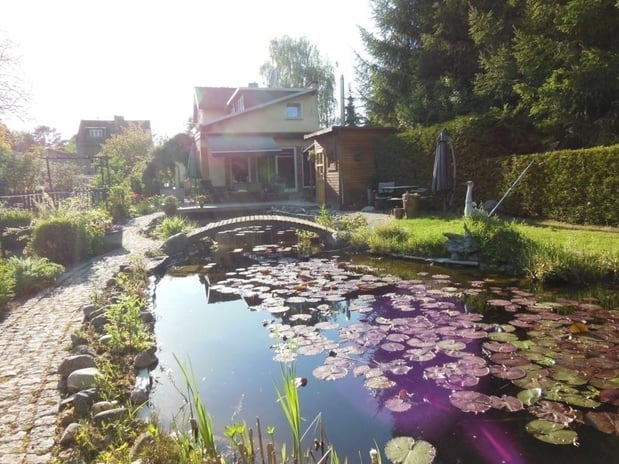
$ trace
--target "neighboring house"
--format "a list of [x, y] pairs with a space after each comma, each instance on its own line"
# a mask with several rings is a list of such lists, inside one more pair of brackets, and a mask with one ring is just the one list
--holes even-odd
[[373, 189], [377, 181], [382, 179], [375, 179], [375, 163], [374, 146], [375, 142], [396, 132], [394, 128], [362, 127], [347, 127], [334, 126], [304, 136], [311, 144], [306, 150], [314, 160], [316, 173], [316, 194], [315, 201], [320, 204], [324, 204], [331, 208], [342, 209], [358, 208], [368, 205], [369, 201], [368, 189]]
[[102, 146], [108, 138], [114, 135], [121, 134], [124, 129], [134, 124], [146, 131], [151, 132], [150, 120], [126, 120], [121, 116], [114, 116], [114, 120], [81, 120], [78, 132], [76, 138], [77, 155], [92, 158], [100, 153]]
[[201, 175], [209, 189], [213, 190], [230, 199], [268, 199], [270, 193], [297, 196], [304, 194], [312, 200], [314, 195], [314, 166], [304, 149], [307, 143], [304, 139], [305, 134], [316, 131], [319, 127], [316, 89], [267, 88], [251, 84], [247, 87], [234, 88], [226, 87], [195, 87], [193, 121], [198, 131], [196, 135], [197, 150]]

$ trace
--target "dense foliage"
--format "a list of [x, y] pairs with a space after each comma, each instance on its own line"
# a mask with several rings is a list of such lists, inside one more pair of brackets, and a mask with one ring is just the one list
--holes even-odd
[[269, 48], [270, 60], [261, 66], [260, 73], [270, 87], [277, 87], [306, 88], [317, 85], [319, 121], [322, 128], [335, 124], [335, 108], [336, 104], [334, 96], [335, 82], [333, 65], [322, 57], [318, 49], [305, 38], [294, 39], [287, 36], [271, 40]]
[[427, 0], [371, 0], [376, 32], [362, 30], [362, 37], [369, 58], [360, 60], [361, 95], [371, 122], [406, 127], [446, 122], [460, 115], [487, 114], [496, 119], [513, 120], [517, 125], [530, 120], [548, 143], [560, 143], [561, 147], [578, 147], [614, 143], [619, 139], [619, 84], [619, 43], [616, 39], [616, 26], [619, 22], [619, 7], [614, 0], [570, 0], [549, 3], [543, 0], [517, 0], [508, 2], [453, 0], [438, 2]]

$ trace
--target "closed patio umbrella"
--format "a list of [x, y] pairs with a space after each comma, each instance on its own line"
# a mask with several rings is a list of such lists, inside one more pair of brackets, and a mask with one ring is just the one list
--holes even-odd
[[198, 154], [195, 146], [192, 146], [188, 157], [187, 168], [187, 176], [191, 181], [192, 187], [195, 193], [199, 193], [198, 183], [202, 178], [199, 159], [198, 158]]
[[443, 196], [443, 212], [445, 212], [448, 204], [450, 205], [453, 198], [454, 189], [456, 178], [456, 164], [454, 151], [447, 130], [443, 129], [437, 138], [433, 171], [431, 186], [432, 195]]

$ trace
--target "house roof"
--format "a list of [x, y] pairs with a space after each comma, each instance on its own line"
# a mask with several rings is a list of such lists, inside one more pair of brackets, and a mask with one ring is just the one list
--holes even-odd
[[289, 92], [275, 93], [271, 93], [271, 96], [276, 96], [277, 98], [263, 102], [249, 108], [246, 107], [245, 110], [237, 113], [231, 113], [212, 120], [202, 125], [202, 127], [208, 127], [223, 121], [227, 121], [252, 112], [261, 110], [269, 106], [278, 104], [287, 100], [292, 100], [309, 94], [316, 93], [316, 89], [310, 88], [312, 89], [287, 89]]
[[195, 102], [200, 109], [220, 108], [224, 108], [230, 98], [236, 90], [236, 88], [228, 87], [195, 87], [194, 92]]
[[150, 120], [126, 120], [121, 116], [114, 116], [114, 120], [81, 120], [78, 132], [78, 135], [82, 133], [85, 128], [103, 128], [107, 129], [106, 134], [115, 134], [120, 133], [122, 129], [127, 127], [131, 124], [135, 124], [146, 131], [150, 131], [151, 127]]
[[[245, 110], [237, 113], [230, 113], [210, 121], [201, 126], [208, 127], [214, 124], [256, 111], [281, 102], [316, 92], [317, 90], [313, 88], [267, 88], [259, 87], [219, 88], [197, 87], [195, 91], [196, 101], [201, 109], [217, 109], [228, 110], [238, 98], [243, 97]], [[228, 98], [222, 106], [221, 102], [224, 97], [229, 94]]]

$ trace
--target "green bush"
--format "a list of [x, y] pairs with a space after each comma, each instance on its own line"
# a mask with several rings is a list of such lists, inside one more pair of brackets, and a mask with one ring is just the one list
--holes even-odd
[[42, 220], [36, 223], [33, 229], [32, 238], [27, 248], [37, 256], [47, 258], [52, 261], [66, 266], [76, 264], [88, 257], [90, 255], [91, 243], [90, 235], [94, 231], [88, 230], [88, 226], [81, 221], [71, 218], [56, 217]]
[[15, 273], [14, 269], [6, 260], [0, 259], [0, 309], [4, 307], [14, 296], [15, 280]]
[[112, 186], [109, 191], [108, 204], [109, 212], [114, 223], [121, 224], [126, 222], [130, 215], [130, 191], [126, 186]]
[[8, 260], [8, 264], [13, 267], [15, 280], [15, 295], [20, 296], [35, 293], [40, 290], [51, 286], [64, 271], [64, 266], [51, 262], [48, 258], [26, 257], [12, 257]]
[[162, 221], [156, 228], [156, 232], [157, 236], [164, 240], [178, 233], [187, 232], [194, 228], [196, 225], [182, 217], [176, 216], [164, 217]]
[[0, 235], [8, 228], [16, 228], [25, 227], [29, 226], [34, 218], [34, 213], [28, 210], [16, 209], [12, 209], [0, 208]]
[[28, 210], [0, 208], [0, 250], [5, 251], [20, 252], [25, 246], [30, 233], [29, 228], [35, 214]]
[[504, 221], [496, 217], [489, 217], [485, 215], [479, 214], [466, 218], [465, 226], [481, 249], [481, 256], [487, 262], [498, 265], [506, 265], [512, 267], [516, 273], [521, 273], [523, 268], [527, 262], [532, 248], [532, 242], [519, 232], [512, 223]]

